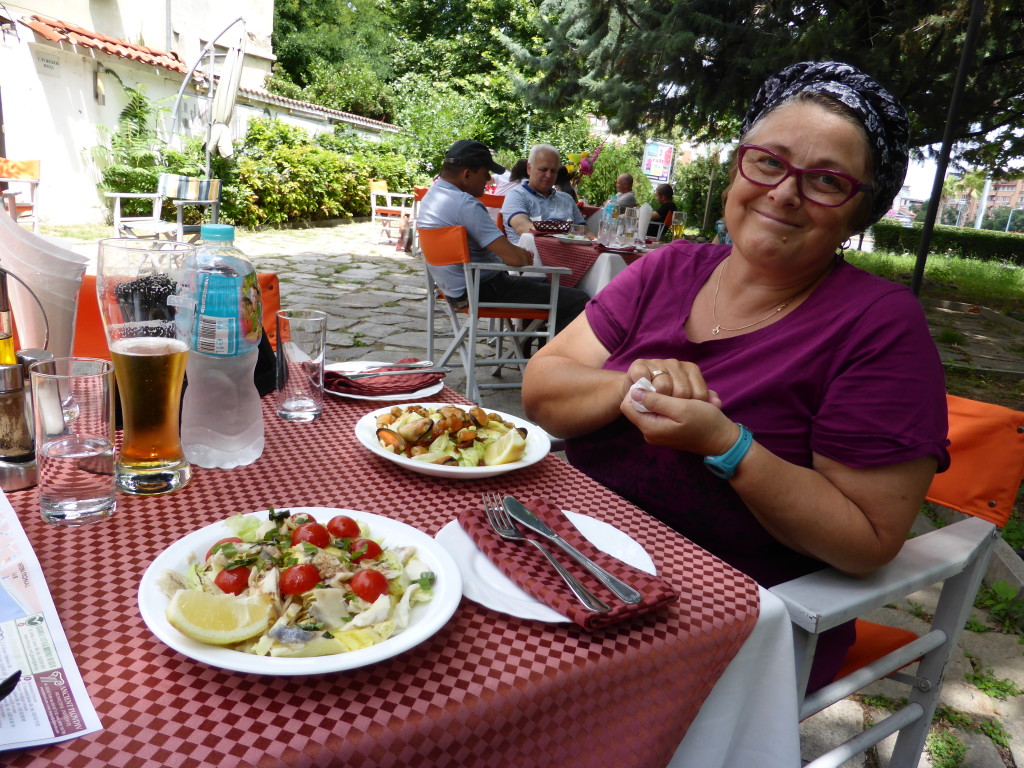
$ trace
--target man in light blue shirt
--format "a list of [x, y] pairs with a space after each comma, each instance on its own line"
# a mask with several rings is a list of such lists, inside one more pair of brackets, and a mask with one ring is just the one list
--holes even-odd
[[550, 145], [540, 144], [532, 147], [527, 160], [527, 179], [519, 186], [507, 192], [501, 211], [504, 219], [505, 232], [511, 243], [518, 244], [521, 234], [534, 231], [533, 220], [570, 220], [575, 224], [584, 224], [585, 220], [572, 197], [554, 187], [558, 171], [561, 166], [558, 150]]
[[[416, 226], [421, 230], [457, 225], [466, 226], [471, 261], [475, 262], [501, 264], [519, 267], [533, 264], [533, 257], [530, 252], [512, 243], [501, 233], [483, 205], [477, 198], [482, 194], [493, 173], [502, 173], [505, 169], [492, 159], [489, 149], [479, 141], [459, 140], [446, 153], [438, 179], [421, 201]], [[482, 302], [530, 303], [543, 304], [549, 301], [550, 288], [547, 281], [527, 278], [504, 271], [482, 272], [478, 299]], [[426, 266], [451, 305], [460, 310], [468, 306], [467, 289], [462, 264], [446, 266]], [[560, 330], [581, 312], [590, 296], [579, 289], [559, 287], [555, 331]]]

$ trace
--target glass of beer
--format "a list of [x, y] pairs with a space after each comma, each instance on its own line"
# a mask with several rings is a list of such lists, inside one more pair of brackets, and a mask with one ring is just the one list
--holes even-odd
[[122, 409], [123, 437], [115, 468], [116, 487], [125, 493], [150, 495], [172, 492], [185, 487], [193, 473], [180, 444], [179, 413], [186, 360], [192, 333], [193, 303], [179, 289], [184, 280], [183, 263], [194, 247], [188, 244], [156, 239], [108, 239], [100, 241], [96, 284], [99, 305], [114, 369]]

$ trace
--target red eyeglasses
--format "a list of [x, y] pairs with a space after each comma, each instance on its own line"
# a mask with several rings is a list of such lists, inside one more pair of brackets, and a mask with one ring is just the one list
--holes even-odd
[[812, 203], [825, 207], [839, 207], [862, 191], [871, 192], [871, 186], [850, 175], [828, 169], [805, 169], [796, 167], [771, 150], [755, 145], [740, 145], [738, 152], [738, 169], [743, 178], [757, 185], [774, 188], [791, 176], [795, 176], [800, 196]]

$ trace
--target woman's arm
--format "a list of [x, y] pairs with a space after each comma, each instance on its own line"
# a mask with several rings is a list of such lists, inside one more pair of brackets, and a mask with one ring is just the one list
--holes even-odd
[[[759, 445], [756, 440], [729, 482], [762, 525], [778, 540], [794, 550], [817, 558], [853, 576], [866, 576], [892, 559], [900, 549], [917, 514], [938, 463], [931, 457], [883, 467], [856, 469], [816, 454], [811, 468], [791, 464]], [[621, 411], [641, 429], [647, 442], [705, 455], [726, 453], [739, 435], [738, 427], [721, 411], [707, 403], [646, 393], [638, 396], [652, 413], [646, 414], [636, 411], [632, 397], [624, 398]]]
[[522, 398], [526, 417], [557, 437], [574, 437], [588, 433], [609, 423], [620, 416], [619, 406], [626, 388], [626, 373], [601, 369], [610, 354], [597, 338], [583, 312], [552, 340], [536, 352], [529, 362], [523, 377]]
[[[707, 402], [716, 408], [721, 404], [716, 394], [708, 389], [698, 368], [694, 364], [673, 360], [636, 359], [625, 372], [601, 369], [610, 354], [594, 333], [584, 312], [535, 354], [527, 366], [523, 381], [522, 396], [526, 416], [556, 437], [570, 438], [584, 435], [607, 424], [621, 416], [620, 406], [630, 386], [642, 377], [651, 380], [657, 392]], [[653, 375], [660, 370], [666, 375]]]

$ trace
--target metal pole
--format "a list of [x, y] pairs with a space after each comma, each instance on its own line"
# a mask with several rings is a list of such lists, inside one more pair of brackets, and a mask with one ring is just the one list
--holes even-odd
[[1005, 232], [1010, 232], [1010, 226], [1012, 219], [1013, 213], [1019, 210], [1024, 210], [1024, 209], [1011, 209], [1010, 214], [1009, 212], [1008, 220], [1006, 225]]
[[955, 82], [932, 190], [931, 199], [921, 234], [911, 285], [914, 294], [919, 296], [922, 283], [927, 256], [948, 163], [953, 137], [953, 132], [960, 108], [968, 69], [973, 58], [977, 35], [984, 9], [984, 0], [973, 0], [971, 13]]

